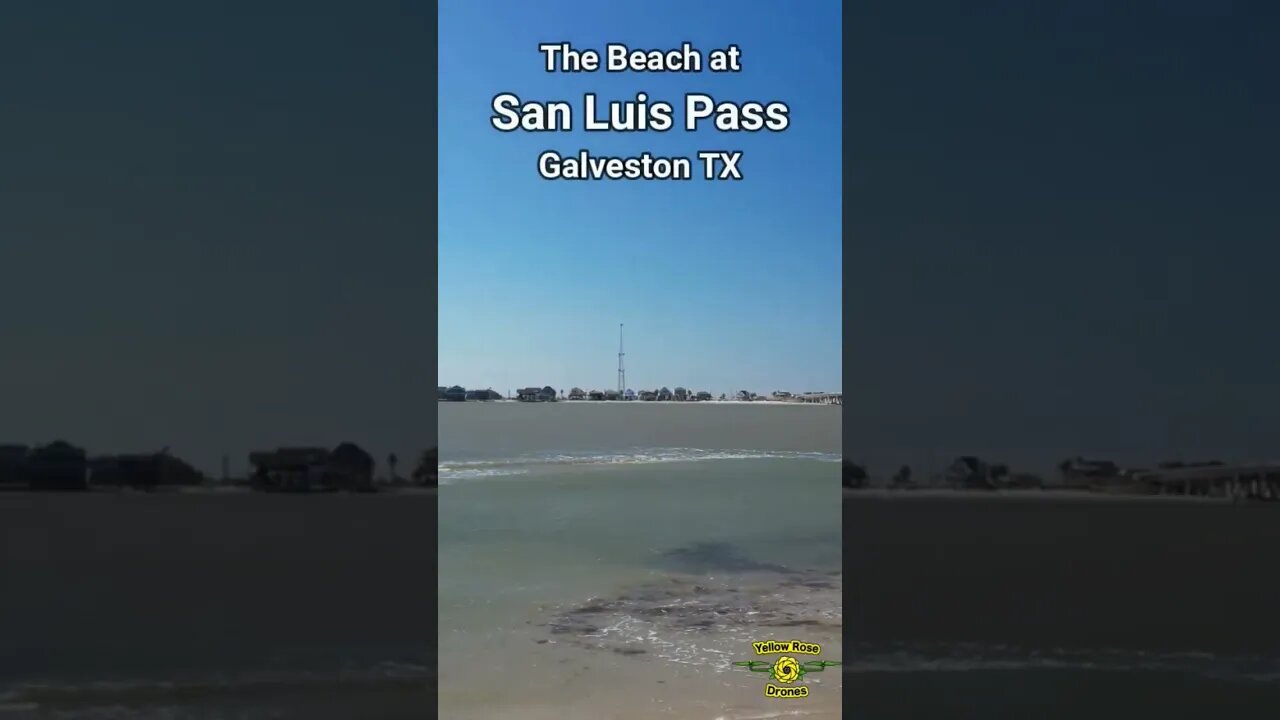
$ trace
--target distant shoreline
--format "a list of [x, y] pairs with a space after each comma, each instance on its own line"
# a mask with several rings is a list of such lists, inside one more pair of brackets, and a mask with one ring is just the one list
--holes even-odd
[[840, 405], [797, 401], [771, 400], [758, 400], [754, 401], [734, 400], [684, 401], [603, 400], [560, 400], [541, 402], [532, 402], [509, 399], [452, 401], [438, 398], [437, 402], [441, 404], [497, 404], [541, 405], [545, 404], [597, 406], [618, 405], [666, 406], [707, 406], [711, 405], [764, 406], [842, 407]]
[[338, 490], [324, 491], [264, 491], [247, 485], [231, 484], [222, 484], [215, 481], [207, 484], [186, 486], [162, 486], [151, 489], [90, 484], [87, 488], [71, 490], [56, 490], [34, 489], [25, 484], [0, 484], [0, 495], [26, 494], [48, 496], [118, 495], [141, 496], [164, 496], [187, 495], [200, 496], [221, 495], [324, 496], [328, 495], [350, 497], [354, 495], [365, 496], [416, 495], [436, 494], [437, 486], [405, 485], [380, 485], [373, 492], [354, 492]]
[[1036, 489], [1021, 489], [1015, 488], [990, 490], [936, 488], [902, 489], [877, 487], [873, 488], [852, 488], [844, 487], [843, 498], [848, 501], [866, 500], [885, 501], [952, 501], [959, 502], [982, 501], [1034, 502], [1047, 503], [1061, 502], [1116, 503], [1191, 504], [1232, 505], [1230, 498], [1198, 495], [1169, 495], [1103, 492], [1087, 489], [1056, 488]]

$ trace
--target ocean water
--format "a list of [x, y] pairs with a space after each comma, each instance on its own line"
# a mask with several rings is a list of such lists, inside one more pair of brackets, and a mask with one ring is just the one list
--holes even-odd
[[1276, 717], [1280, 697], [1280, 590], [1264, 570], [1266, 553], [1280, 542], [1280, 507], [1055, 493], [849, 493], [845, 494], [845, 573], [848, 577], [844, 686], [849, 716], [871, 720], [890, 718], [1093, 718], [1116, 720], [1138, 717], [1243, 719]]
[[434, 627], [421, 609], [432, 606], [434, 559], [414, 550], [429, 545], [435, 530], [436, 503], [434, 495], [290, 496], [250, 493], [182, 494], [41, 494], [0, 492], [0, 720], [268, 720], [332, 720], [429, 717], [435, 704]]
[[554, 718], [573, 719], [839, 717], [840, 669], [806, 675], [810, 698], [781, 700], [763, 697], [767, 676], [732, 664], [753, 659], [753, 640], [800, 640], [823, 645], [822, 661], [840, 660], [841, 629], [839, 408], [735, 405], [563, 403], [536, 405], [466, 403], [440, 405], [439, 706], [442, 718]]

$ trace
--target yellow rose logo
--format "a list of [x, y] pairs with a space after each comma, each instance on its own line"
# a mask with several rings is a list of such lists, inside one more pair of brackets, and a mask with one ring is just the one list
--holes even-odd
[[772, 677], [781, 683], [788, 684], [798, 680], [802, 672], [800, 665], [793, 657], [787, 656], [782, 656], [777, 659], [772, 668]]

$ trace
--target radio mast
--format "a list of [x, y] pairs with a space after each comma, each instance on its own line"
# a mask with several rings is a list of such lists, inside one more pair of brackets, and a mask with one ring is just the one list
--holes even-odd
[[625, 372], [623, 358], [624, 358], [623, 345], [623, 324], [619, 323], [619, 342], [618, 365], [618, 390], [620, 399], [625, 392]]

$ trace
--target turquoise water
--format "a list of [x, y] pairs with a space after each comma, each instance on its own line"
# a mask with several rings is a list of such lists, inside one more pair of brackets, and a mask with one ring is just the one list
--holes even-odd
[[[829, 658], [838, 658], [840, 637], [840, 503], [838, 454], [816, 442], [807, 448], [801, 434], [825, 423], [836, 423], [831, 437], [838, 438], [839, 409], [761, 407], [741, 412], [709, 407], [681, 445], [639, 447], [600, 439], [589, 449], [572, 430], [603, 417], [599, 408], [552, 409], [570, 443], [498, 459], [494, 453], [452, 453], [441, 439], [439, 610], [441, 664], [454, 657], [487, 669], [481, 674], [439, 677], [441, 717], [491, 717], [749, 717], [778, 707], [778, 700], [763, 700], [760, 676], [733, 668], [732, 661], [751, 659], [752, 640], [795, 639], [823, 643]], [[634, 435], [662, 436], [664, 428], [645, 428], [645, 422], [674, 426], [693, 418], [681, 406], [624, 417], [632, 408], [618, 407], [613, 418], [593, 425], [630, 422]], [[798, 709], [829, 707], [840, 700], [838, 672], [814, 681], [814, 696]], [[494, 405], [467, 413], [494, 412], [496, 425], [532, 408]], [[441, 432], [450, 424], [442, 407]], [[735, 429], [731, 420], [748, 418]]]

